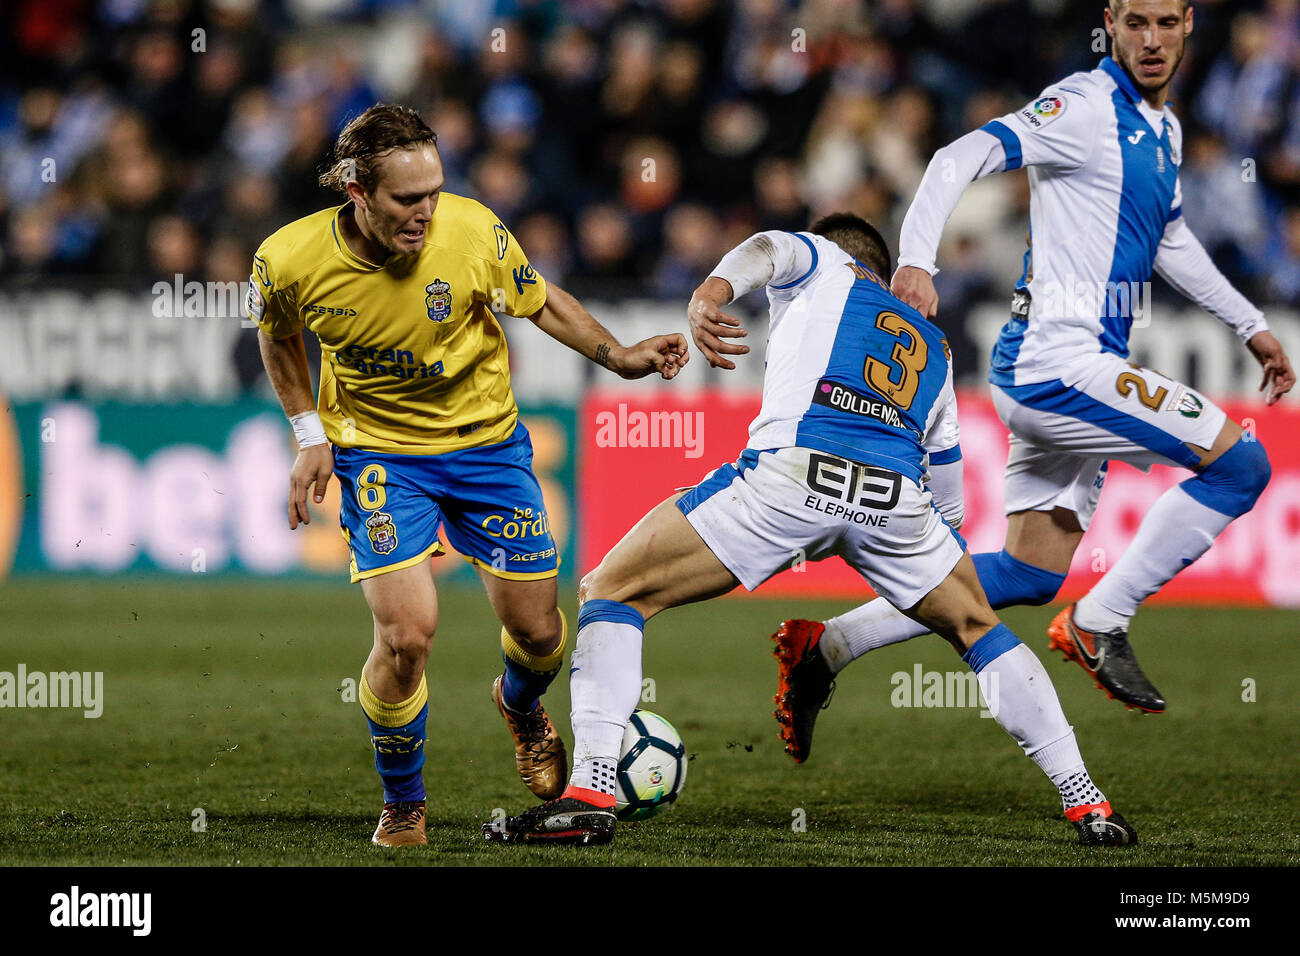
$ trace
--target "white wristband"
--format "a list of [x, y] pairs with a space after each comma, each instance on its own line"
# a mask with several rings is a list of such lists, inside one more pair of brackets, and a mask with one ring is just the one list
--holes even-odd
[[292, 416], [289, 420], [300, 449], [326, 444], [327, 438], [319, 414], [315, 411], [309, 411]]

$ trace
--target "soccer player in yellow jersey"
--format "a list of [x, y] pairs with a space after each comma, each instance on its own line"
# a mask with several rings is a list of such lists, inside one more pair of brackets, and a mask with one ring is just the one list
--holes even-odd
[[[309, 521], [307, 494], [320, 501], [332, 473], [342, 484], [341, 526], [352, 552], [351, 579], [360, 583], [374, 619], [373, 646], [363, 669], [359, 697], [369, 725], [385, 803], [373, 841], [388, 846], [426, 843], [423, 768], [428, 693], [424, 669], [439, 617], [430, 559], [442, 550], [437, 536], [440, 523], [453, 547], [473, 563], [501, 622], [504, 672], [493, 685], [493, 698], [513, 737], [518, 773], [532, 792], [546, 800], [561, 794], [568, 774], [565, 747], [538, 700], [562, 665], [567, 625], [556, 605], [558, 558], [540, 488], [531, 468], [532, 450], [511, 390], [506, 342], [494, 312], [528, 318], [546, 333], [627, 379], [657, 373], [670, 380], [688, 360], [685, 338], [674, 332], [624, 347], [572, 297], [537, 274], [511, 234], [491, 211], [474, 200], [444, 192], [436, 136], [413, 109], [378, 104], [346, 124], [335, 145], [334, 164], [321, 181], [346, 193], [348, 202], [293, 222], [266, 239], [255, 256], [247, 309], [258, 324], [262, 360], [301, 448], [289, 477], [289, 528]], [[322, 356], [319, 397], [313, 400], [302, 329], [318, 335]]]

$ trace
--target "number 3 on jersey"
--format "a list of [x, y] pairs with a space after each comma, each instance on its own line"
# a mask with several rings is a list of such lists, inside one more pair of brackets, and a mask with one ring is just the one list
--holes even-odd
[[383, 507], [386, 501], [386, 492], [383, 486], [386, 479], [386, 471], [383, 466], [376, 464], [369, 464], [356, 478], [356, 496], [359, 506], [366, 511], [375, 511]]
[[882, 311], [877, 317], [875, 327], [896, 337], [889, 363], [870, 356], [866, 357], [863, 374], [866, 383], [890, 402], [905, 411], [910, 408], [917, 393], [920, 377], [928, 362], [928, 344], [914, 326], [893, 311]]

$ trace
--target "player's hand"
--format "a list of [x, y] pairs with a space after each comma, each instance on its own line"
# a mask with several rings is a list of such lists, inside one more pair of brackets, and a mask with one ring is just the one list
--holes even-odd
[[318, 505], [323, 501], [328, 481], [334, 470], [333, 456], [328, 443], [312, 446], [299, 451], [291, 472], [288, 506], [289, 529], [296, 529], [299, 523], [310, 524], [310, 518], [307, 500], [308, 489], [314, 487], [314, 500]]
[[658, 371], [664, 380], [672, 380], [689, 359], [687, 344], [683, 335], [679, 333], [671, 333], [652, 337], [625, 348], [610, 351], [608, 367], [625, 379], [638, 379]]
[[750, 348], [745, 345], [728, 343], [721, 340], [728, 338], [740, 338], [748, 335], [748, 330], [742, 328], [739, 319], [722, 311], [721, 304], [731, 300], [730, 284], [716, 277], [711, 277], [694, 292], [687, 309], [692, 337], [697, 347], [714, 368], [735, 369], [735, 363], [722, 356], [747, 354]]
[[1270, 331], [1261, 331], [1252, 336], [1247, 342], [1247, 348], [1261, 365], [1264, 371], [1259, 391], [1266, 391], [1266, 404], [1272, 405], [1295, 386], [1296, 375], [1281, 345]]
[[892, 294], [917, 310], [924, 318], [933, 319], [937, 316], [938, 297], [931, 274], [923, 269], [913, 266], [903, 266], [895, 272], [891, 285]]

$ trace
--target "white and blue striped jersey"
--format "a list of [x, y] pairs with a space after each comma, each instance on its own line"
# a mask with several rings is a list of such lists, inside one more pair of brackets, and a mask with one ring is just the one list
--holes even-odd
[[1003, 387], [1054, 378], [1053, 368], [1079, 353], [1103, 351], [1127, 357], [1130, 328], [1143, 285], [1149, 282], [1166, 227], [1182, 214], [1178, 175], [1182, 151], [1182, 128], [1170, 107], [1158, 111], [1145, 102], [1123, 69], [1109, 56], [1093, 71], [1076, 73], [1048, 88], [1032, 103], [981, 128], [1001, 141], [1007, 170], [1028, 166], [1031, 194], [1029, 245], [1017, 291], [1028, 294], [1028, 314], [1014, 316], [1004, 327], [993, 355], [991, 381]]
[[750, 427], [749, 449], [765, 450], [795, 446], [810, 448], [895, 471], [923, 485], [928, 466], [955, 462], [961, 457], [948, 345], [942, 330], [891, 294], [885, 281], [834, 243], [815, 234], [774, 232], [758, 233], [721, 262], [713, 274], [729, 280], [740, 295], [747, 290], [743, 281], [730, 276], [729, 260], [752, 244], [760, 247], [776, 266], [766, 286], [771, 310], [761, 411]]

